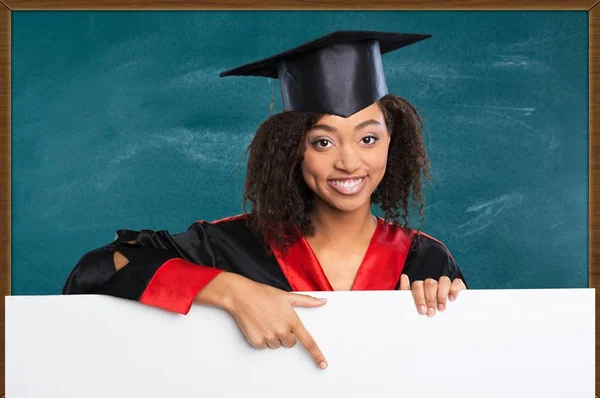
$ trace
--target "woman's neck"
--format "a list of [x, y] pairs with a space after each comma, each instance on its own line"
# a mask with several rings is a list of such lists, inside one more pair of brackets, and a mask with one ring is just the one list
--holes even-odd
[[377, 220], [372, 214], [369, 206], [365, 206], [353, 212], [346, 212], [333, 209], [325, 204], [316, 204], [314, 211], [311, 217], [311, 221], [315, 228], [315, 236], [312, 238], [324, 238], [332, 241], [339, 242], [355, 240], [365, 235], [370, 237], [374, 231], [377, 225]]

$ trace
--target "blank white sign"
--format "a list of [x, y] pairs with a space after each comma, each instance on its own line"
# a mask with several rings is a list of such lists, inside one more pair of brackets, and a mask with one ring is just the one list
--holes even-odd
[[186, 317], [130, 301], [101, 296], [6, 296], [6, 395], [11, 398], [38, 397], [48, 398], [165, 397], [183, 398], [218, 397], [435, 397], [486, 398], [497, 397], [592, 398], [594, 393], [595, 362], [594, 327], [594, 289], [549, 289], [544, 290], [468, 290], [460, 293], [458, 300], [448, 303], [448, 309], [430, 318], [417, 314], [410, 291], [368, 292], [327, 292], [310, 294], [328, 298], [328, 304], [319, 308], [298, 308], [298, 313], [328, 359], [329, 369], [319, 370], [302, 347], [258, 350], [249, 345], [232, 317], [226, 311], [195, 305]]

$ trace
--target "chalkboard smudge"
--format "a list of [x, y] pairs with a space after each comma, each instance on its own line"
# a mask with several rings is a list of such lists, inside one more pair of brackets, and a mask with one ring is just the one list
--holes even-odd
[[[240, 148], [246, 147], [249, 143], [247, 137], [242, 135], [231, 132], [201, 132], [195, 131], [185, 128], [173, 128], [164, 135], [158, 136], [154, 138], [163, 142], [156, 146], [161, 147], [166, 143], [178, 150], [187, 158], [195, 162], [212, 163], [228, 166], [232, 166], [232, 159], [236, 157]], [[244, 160], [239, 158], [238, 163]]]
[[114, 68], [116, 70], [114, 71], [119, 71], [137, 66], [141, 64], [141, 60], [139, 59], [133, 59], [135, 60], [126, 61], [125, 63], [118, 65]]
[[190, 86], [195, 87], [199, 85], [204, 85], [213, 82], [218, 75], [221, 70], [216, 68], [210, 67], [211, 68], [196, 69], [176, 76], [172, 78], [166, 83], [165, 87]]
[[58, 222], [53, 224], [56, 229], [61, 231], [74, 232], [86, 231], [88, 234], [91, 229], [97, 229], [109, 227], [113, 227], [117, 222], [113, 220], [109, 222], [88, 224], [82, 223], [78, 223], [74, 225], [68, 225], [64, 223]]
[[414, 79], [414, 76], [418, 76], [426, 78], [425, 81], [435, 80], [439, 83], [441, 81], [445, 81], [449, 79], [471, 79], [477, 76], [471, 74], [465, 73], [465, 70], [461, 68], [453, 68], [446, 64], [416, 60], [403, 60], [402, 64], [398, 65], [388, 64], [383, 68], [387, 79], [392, 80], [398, 77], [406, 78], [408, 75], [412, 75], [410, 79]]
[[138, 140], [133, 143], [119, 145], [106, 162], [107, 167], [98, 170], [99, 175], [93, 180], [96, 191], [105, 192], [122, 178], [121, 168], [123, 167], [122, 163], [153, 150], [159, 149], [163, 152], [170, 152], [164, 148], [169, 146], [182, 155], [181, 160], [186, 159], [198, 164], [215, 166], [219, 168], [227, 167], [240, 167], [245, 164], [247, 160], [244, 150], [250, 143], [253, 136], [222, 131], [212, 132], [206, 131], [202, 132], [178, 127], [159, 132], [149, 133], [147, 139], [143, 141]]
[[570, 40], [579, 38], [579, 36], [575, 34], [566, 34], [562, 31], [560, 35], [547, 35], [537, 38], [530, 37], [528, 39], [516, 42], [503, 44], [499, 43], [492, 43], [489, 48], [492, 52], [502, 51], [506, 52], [521, 51], [532, 51], [544, 49], [544, 50], [549, 47], [552, 48]]
[[538, 61], [532, 60], [528, 57], [523, 55], [500, 55], [496, 57], [501, 59], [492, 64], [491, 67], [497, 69], [503, 69], [507, 70], [512, 69], [517, 69], [528, 70], [538, 72], [542, 72], [546, 73], [553, 70], [550, 67], [543, 63]]
[[531, 113], [535, 111], [536, 109], [537, 108], [527, 107], [507, 107], [503, 106], [483, 105], [474, 105], [460, 104], [456, 104], [458, 105], [453, 105], [451, 106], [460, 107], [479, 108], [490, 109], [503, 110], [516, 111], [520, 111], [525, 113], [526, 115]]
[[110, 159], [109, 163], [111, 166], [115, 166], [122, 162], [122, 161], [127, 160], [135, 156], [142, 148], [139, 146], [135, 146], [129, 145], [121, 152], [116, 155]]
[[505, 55], [501, 55], [498, 57], [502, 59], [493, 63], [492, 66], [496, 68], [501, 68], [522, 67], [527, 67], [529, 64], [528, 57], [520, 55], [507, 56]]
[[501, 113], [489, 111], [487, 110], [482, 110], [482, 112], [484, 112], [496, 115], [509, 120], [524, 127], [530, 131], [531, 131], [536, 134], [535, 135], [529, 134], [528, 133], [529, 137], [535, 137], [540, 135], [537, 130], [536, 130], [529, 125], [525, 123], [508, 116]]
[[461, 237], [468, 236], [485, 228], [494, 223], [494, 220], [503, 210], [511, 208], [525, 200], [525, 195], [518, 193], [512, 193], [510, 194], [506, 194], [492, 200], [473, 205], [466, 209], [465, 213], [476, 213], [475, 217], [468, 221], [457, 226], [458, 231], [457, 235]]

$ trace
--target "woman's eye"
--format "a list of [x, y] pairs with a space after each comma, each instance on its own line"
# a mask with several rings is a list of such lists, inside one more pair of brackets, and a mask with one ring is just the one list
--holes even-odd
[[367, 137], [363, 137], [362, 141], [363, 143], [368, 145], [373, 144], [377, 141], [378, 138], [375, 136], [365, 136]]
[[329, 146], [330, 142], [329, 140], [325, 139], [319, 139], [314, 141], [313, 140], [313, 145], [320, 148], [326, 148]]

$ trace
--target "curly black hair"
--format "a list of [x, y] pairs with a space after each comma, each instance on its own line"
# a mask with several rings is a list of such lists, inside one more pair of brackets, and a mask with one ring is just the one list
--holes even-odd
[[[244, 192], [244, 209], [250, 201], [252, 208], [247, 217], [249, 227], [255, 235], [261, 239], [267, 237], [282, 250], [301, 236], [311, 236], [315, 231], [310, 219], [310, 213], [314, 204], [313, 193], [302, 178], [301, 167], [305, 150], [305, 133], [323, 116], [316, 113], [290, 111], [272, 115], [260, 125], [247, 151], [249, 157]], [[423, 224], [424, 198], [422, 194], [423, 180], [430, 180], [430, 165], [422, 137], [422, 120], [416, 108], [406, 99], [391, 94], [384, 97], [377, 102], [384, 115], [387, 128], [390, 133], [390, 142], [385, 175], [371, 197], [371, 203], [379, 205], [384, 214], [385, 219], [399, 227], [408, 228], [410, 207], [416, 207]]]

